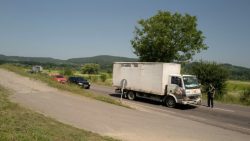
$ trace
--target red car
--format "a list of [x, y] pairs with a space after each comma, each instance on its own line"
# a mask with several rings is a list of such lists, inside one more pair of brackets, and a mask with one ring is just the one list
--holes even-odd
[[60, 83], [64, 83], [62, 84], [66, 83], [67, 79], [62, 75], [55, 75], [54, 74], [53, 79]]

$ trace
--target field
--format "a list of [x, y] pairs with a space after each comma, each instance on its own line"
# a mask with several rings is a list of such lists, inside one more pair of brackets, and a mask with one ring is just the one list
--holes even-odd
[[78, 129], [61, 123], [37, 113], [33, 112], [30, 110], [23, 108], [16, 104], [9, 101], [8, 96], [9, 96], [9, 92], [0, 86], [0, 140], [3, 141], [17, 140], [22, 141], [56, 141], [54, 140], [63, 141], [87, 141], [85, 140], [92, 141], [114, 141], [116, 140], [109, 137], [104, 137], [94, 133]]
[[235, 104], [250, 105], [250, 82], [244, 81], [237, 81], [229, 80], [231, 81], [227, 81], [226, 86], [227, 94], [223, 96], [223, 98], [219, 100], [222, 102]]

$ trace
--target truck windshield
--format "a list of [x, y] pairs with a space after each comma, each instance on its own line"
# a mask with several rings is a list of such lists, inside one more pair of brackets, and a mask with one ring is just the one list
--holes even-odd
[[190, 89], [199, 88], [199, 84], [197, 78], [194, 76], [185, 76], [183, 77], [184, 83], [184, 85], [186, 89]]

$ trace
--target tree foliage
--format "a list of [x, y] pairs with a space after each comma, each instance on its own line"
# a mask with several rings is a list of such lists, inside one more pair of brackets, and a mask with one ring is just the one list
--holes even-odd
[[246, 105], [250, 105], [250, 88], [246, 89], [245, 89], [241, 95], [240, 97], [240, 101]]
[[134, 39], [130, 41], [133, 47], [134, 52], [140, 59], [140, 61], [161, 62], [184, 61], [191, 59], [194, 54], [199, 52], [202, 50], [207, 49], [207, 47], [204, 43], [204, 37], [201, 31], [197, 29], [197, 18], [188, 14], [182, 15], [178, 13], [173, 14], [169, 12], [163, 11], [159, 11], [156, 15], [146, 20], [142, 19], [138, 21], [139, 26], [136, 26], [134, 31], [135, 35]]
[[98, 74], [100, 69], [100, 65], [99, 64], [87, 63], [89, 64], [85, 64], [82, 68], [82, 73], [85, 74]]
[[201, 61], [192, 65], [191, 70], [191, 72], [197, 76], [200, 81], [200, 82], [204, 87], [206, 91], [210, 82], [216, 89], [216, 97], [218, 98], [224, 96], [222, 95], [226, 93], [225, 87], [226, 83], [227, 78], [228, 80], [229, 72], [221, 65], [217, 64], [214, 62], [207, 62]]

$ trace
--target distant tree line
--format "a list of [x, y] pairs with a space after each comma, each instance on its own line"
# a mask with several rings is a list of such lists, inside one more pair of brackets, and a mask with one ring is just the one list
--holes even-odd
[[[235, 80], [250, 81], [250, 69], [248, 68], [236, 66], [234, 66], [230, 64], [219, 64], [219, 65], [227, 70], [228, 70], [229, 79], [231, 80]], [[192, 66], [196, 65], [199, 62], [192, 62], [194, 63], [190, 63], [183, 65], [182, 66], [182, 73], [186, 73], [190, 71], [188, 70], [191, 70]]]
[[223, 64], [224, 67], [229, 70], [230, 73], [229, 78], [229, 79], [236, 80], [244, 80], [249, 81], [250, 79], [250, 69], [248, 68], [241, 67], [237, 66], [234, 66], [230, 64]]
[[0, 60], [0, 65], [1, 65], [5, 63], [8, 63], [4, 60]]
[[[9, 63], [16, 64], [16, 63], [21, 64], [25, 67], [30, 67], [34, 65], [39, 65], [43, 66], [44, 69], [52, 69], [50, 70], [57, 69], [65, 69], [65, 71], [68, 67], [68, 69], [81, 71], [84, 64], [83, 65], [77, 64], [68, 64], [50, 63], [43, 63], [31, 61], [12, 61], [0, 60], [0, 65], [5, 63]], [[248, 68], [241, 67], [230, 65], [232, 64], [219, 64], [223, 67], [227, 70], [228, 70], [230, 80], [237, 80], [250, 81], [250, 69]], [[108, 63], [98, 63], [99, 65], [98, 72], [103, 72], [112, 73], [112, 69], [113, 65], [112, 63], [106, 64]], [[183, 65], [182, 66], [182, 73], [186, 73], [190, 70], [192, 66], [196, 64], [195, 61], [194, 63], [190, 63]], [[86, 64], [88, 64], [87, 62]]]

